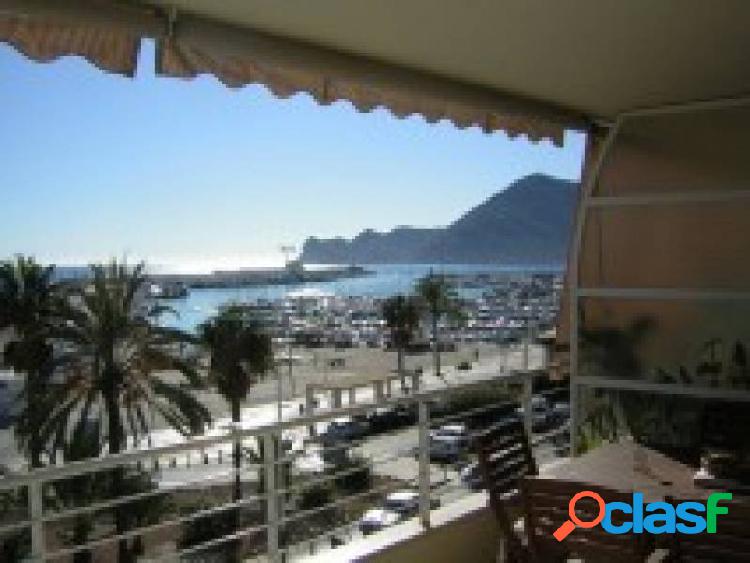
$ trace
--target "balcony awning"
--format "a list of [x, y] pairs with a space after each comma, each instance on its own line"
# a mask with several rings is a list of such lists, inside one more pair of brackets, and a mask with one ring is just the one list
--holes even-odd
[[448, 120], [460, 127], [472, 126], [561, 143], [565, 128], [588, 129], [592, 123], [609, 125], [621, 113], [648, 107], [747, 95], [750, 91], [750, 35], [746, 32], [750, 3], [743, 0], [665, 0], [656, 4], [648, 0], [580, 0], [575, 3], [500, 0], [480, 3], [470, 9], [452, 0], [425, 0], [366, 2], [335, 0], [277, 2], [265, 0], [0, 0], [0, 41], [7, 42], [32, 59], [44, 62], [64, 55], [80, 55], [103, 70], [134, 75], [140, 39], [151, 38], [158, 42], [156, 67], [162, 75], [186, 78], [202, 74], [213, 75], [230, 87], [261, 83], [281, 97], [304, 91], [323, 104], [346, 99], [362, 112], [381, 106], [400, 116], [419, 114], [429, 121]]
[[163, 40], [158, 54], [157, 69], [160, 74], [173, 77], [190, 78], [203, 74], [213, 75], [228, 87], [239, 87], [251, 84], [265, 84], [276, 96], [284, 98], [302, 92], [309, 94], [318, 102], [325, 105], [341, 100], [350, 101], [357, 110], [365, 113], [381, 106], [400, 118], [416, 114], [431, 122], [446, 119], [461, 128], [476, 126], [488, 132], [502, 130], [512, 137], [523, 134], [533, 141], [547, 139], [562, 145], [565, 122], [550, 117], [551, 112], [538, 108], [534, 111], [527, 105], [501, 96], [487, 89], [446, 80], [421, 71], [403, 69], [366, 58], [348, 56], [331, 50], [236, 27], [212, 23], [196, 17], [182, 17], [175, 26], [174, 35]]
[[557, 117], [552, 110], [503, 96], [485, 87], [465, 84], [416, 69], [409, 70], [375, 60], [241, 26], [223, 23], [209, 17], [137, 3], [122, 4], [114, 0], [55, 2], [44, 0], [0, 0], [0, 40], [9, 44], [32, 60], [46, 62], [68, 55], [78, 55], [103, 70], [130, 76], [135, 75], [141, 39], [152, 38], [158, 42], [156, 68], [158, 73], [169, 77], [192, 78], [201, 74], [211, 74], [230, 88], [260, 83], [281, 98], [305, 92], [323, 105], [344, 99], [365, 113], [381, 106], [399, 117], [419, 114], [429, 122], [448, 120], [458, 127], [478, 126], [487, 132], [502, 130], [510, 136], [525, 135], [532, 141], [546, 139], [561, 145], [565, 126], [582, 125], [583, 120]]
[[73, 2], [60, 2], [56, 3], [31, 0], [0, 0], [0, 41], [10, 45], [30, 59], [40, 62], [49, 62], [67, 55], [81, 56], [100, 69], [128, 76], [135, 74], [140, 43], [142, 38], [157, 32], [160, 26], [153, 13], [126, 7], [114, 7], [114, 3], [107, 0], [83, 3]]

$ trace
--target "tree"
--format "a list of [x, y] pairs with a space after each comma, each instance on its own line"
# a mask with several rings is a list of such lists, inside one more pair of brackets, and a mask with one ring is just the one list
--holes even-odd
[[434, 369], [436, 377], [443, 378], [441, 371], [439, 329], [438, 324], [440, 319], [443, 315], [458, 312], [451, 296], [451, 286], [444, 275], [435, 274], [431, 271], [428, 275], [418, 281], [416, 285], [416, 293], [422, 300], [430, 316], [432, 331], [432, 342], [434, 362]]
[[[643, 345], [656, 329], [656, 323], [652, 318], [644, 316], [638, 317], [624, 327], [607, 325], [592, 327], [587, 325], [581, 312], [580, 347], [580, 369], [582, 374], [608, 377], [626, 380], [637, 379], [644, 376], [644, 365], [641, 357]], [[650, 424], [662, 398], [656, 397], [649, 399], [637, 394], [594, 390], [588, 400], [581, 402], [587, 404], [588, 414], [585, 418], [580, 431], [581, 444], [585, 447], [597, 444], [600, 440], [617, 438], [624, 424], [628, 432], [634, 436], [641, 436], [644, 428]]]
[[[0, 533], [0, 561], [4, 562], [13, 563], [29, 560], [31, 548], [31, 536], [29, 528], [25, 528], [20, 531], [13, 531]], [[17, 490], [0, 491], [0, 514], [2, 514], [2, 525], [8, 524], [26, 519], [28, 504], [25, 491]]]
[[415, 331], [419, 323], [419, 308], [414, 298], [401, 295], [396, 295], [386, 300], [383, 304], [383, 315], [391, 334], [391, 342], [397, 353], [397, 367], [401, 382], [402, 392], [406, 389], [404, 365], [404, 354], [405, 350], [411, 342]]
[[[83, 506], [89, 506], [108, 497], [111, 476], [104, 472], [92, 472], [56, 480], [53, 485], [54, 496], [46, 499], [57, 509], [65, 509], [74, 510]], [[98, 456], [101, 451], [101, 434], [98, 422], [93, 422], [85, 427], [77, 427], [61, 448], [62, 457], [66, 464]], [[157, 523], [167, 510], [167, 501], [163, 495], [153, 495], [140, 498], [127, 503], [126, 522], [128, 529]], [[81, 546], [90, 542], [97, 520], [97, 514], [90, 512], [81, 512], [71, 517], [71, 526], [62, 528], [58, 533], [65, 544], [72, 546]], [[117, 494], [123, 496], [132, 495], [154, 490], [157, 486], [150, 473], [139, 468], [129, 467], [125, 473], [121, 490]], [[90, 563], [93, 559], [92, 552], [87, 550], [80, 550], [73, 555], [73, 563]], [[137, 535], [129, 549], [129, 556], [133, 558], [143, 555], [141, 537]]]
[[[54, 485], [55, 499], [61, 507], [70, 508], [75, 508], [93, 503], [95, 500], [105, 498], [107, 493], [107, 475], [100, 473], [93, 473], [74, 476], [70, 478], [56, 481]], [[90, 427], [77, 427], [71, 436], [62, 447], [62, 455], [65, 463], [78, 461], [97, 456], [101, 450], [100, 435], [98, 424]], [[86, 544], [89, 540], [94, 527], [94, 520], [91, 514], [83, 512], [76, 515], [72, 520], [72, 531], [62, 540], [71, 545], [78, 546]], [[92, 556], [91, 551], [77, 551], [73, 557], [73, 563], [90, 563]]]
[[[229, 404], [233, 423], [237, 424], [241, 423], [241, 403], [245, 401], [252, 386], [265, 376], [273, 365], [273, 354], [271, 338], [258, 325], [245, 318], [241, 309], [235, 305], [224, 309], [214, 318], [199, 326], [199, 339], [210, 353], [209, 380], [215, 385], [218, 392]], [[238, 438], [234, 444], [234, 454], [235, 480], [232, 500], [236, 502], [241, 499], [241, 442]], [[241, 527], [239, 507], [235, 512], [235, 530]], [[238, 541], [237, 548], [237, 559], [240, 555]]]
[[[149, 434], [150, 413], [156, 413], [174, 428], [186, 435], [202, 432], [210, 420], [210, 413], [195, 397], [188, 388], [162, 380], [157, 373], [169, 370], [180, 371], [192, 388], [200, 387], [203, 383], [193, 366], [172, 352], [181, 344], [191, 339], [177, 330], [158, 327], [155, 321], [165, 308], [147, 303], [142, 297], [145, 281], [144, 264], [132, 268], [114, 261], [107, 265], [91, 266], [92, 280], [82, 291], [68, 297], [65, 311], [66, 323], [54, 334], [69, 351], [63, 355], [61, 364], [66, 380], [55, 393], [57, 406], [52, 410], [45, 426], [48, 435], [58, 447], [65, 443], [67, 437], [81, 431], [92, 419], [103, 420], [106, 433], [102, 440], [111, 455], [125, 450], [126, 429], [135, 440], [140, 436]], [[112, 497], [122, 496], [127, 486], [125, 468], [112, 470], [110, 492]], [[125, 533], [130, 519], [128, 504], [115, 508], [116, 532]], [[120, 540], [118, 548], [119, 562], [123, 563], [132, 559], [128, 540]]]
[[22, 408], [15, 424], [15, 431], [32, 467], [37, 468], [42, 466], [42, 454], [46, 447], [42, 429], [51, 411], [50, 380], [54, 370], [54, 361], [50, 335], [58, 313], [60, 301], [53, 280], [53, 267], [45, 267], [38, 264], [30, 257], [18, 256], [13, 260], [0, 263], [0, 330], [11, 329], [15, 332], [15, 339], [7, 345], [4, 354], [7, 364], [25, 377], [23, 390], [19, 398], [22, 402]]
[[591, 374], [623, 379], [635, 379], [643, 376], [643, 366], [640, 356], [642, 343], [653, 333], [655, 326], [655, 321], [649, 317], [639, 317], [626, 327], [603, 326], [594, 328], [587, 328], [582, 319], [580, 332], [581, 362], [583, 370], [591, 370]]

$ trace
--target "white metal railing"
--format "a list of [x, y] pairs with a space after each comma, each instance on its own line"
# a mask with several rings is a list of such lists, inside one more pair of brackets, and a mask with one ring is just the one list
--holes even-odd
[[[372, 437], [328, 446], [317, 436], [307, 434], [308, 427], [343, 417], [355, 417], [377, 408], [410, 405], [416, 408], [416, 425], [399, 428], [398, 432], [410, 432], [403, 448], [389, 447], [380, 455], [366, 456], [368, 467], [382, 465], [413, 454], [416, 447], [416, 484], [419, 520], [425, 528], [429, 527], [432, 495], [430, 448], [430, 427], [449, 421], [479, 415], [499, 406], [497, 402], [430, 419], [430, 405], [453, 393], [492, 383], [514, 381], [514, 374], [505, 374], [478, 379], [470, 383], [394, 397], [376, 402], [351, 405], [306, 415], [251, 429], [234, 428], [222, 436], [196, 438], [180, 444], [123, 453], [98, 459], [42, 468], [25, 474], [0, 478], [0, 492], [26, 490], [27, 519], [0, 527], [0, 536], [28, 529], [31, 537], [31, 560], [38, 562], [58, 560], [83, 551], [93, 551], [106, 545], [115, 546], [117, 541], [184, 526], [199, 519], [250, 506], [265, 508], [265, 520], [217, 538], [154, 558], [148, 561], [177, 560], [245, 537], [265, 534], [265, 552], [270, 561], [280, 561], [305, 550], [299, 545], [282, 545], [281, 532], [289, 524], [317, 513], [370, 497], [379, 497], [390, 490], [404, 486], [397, 478], [337, 499], [320, 506], [287, 514], [284, 509], [283, 498], [306, 491], [317, 484], [329, 483], [363, 470], [361, 464], [320, 475], [292, 485], [278, 483], [278, 468], [314, 451], [323, 460], [328, 453], [361, 449], [371, 444]], [[115, 469], [146, 465], [157, 466], [160, 459], [198, 452], [203, 466], [207, 459], [201, 453], [208, 449], [239, 442], [244, 443], [251, 439], [263, 441], [264, 457], [256, 463], [242, 463], [241, 476], [263, 470], [266, 491], [231, 502], [225, 502], [190, 513], [89, 541], [80, 546], [48, 546], [49, 528], [75, 517], [114, 509], [136, 501], [193, 489], [224, 479], [231, 483], [237, 471], [232, 467], [159, 488], [53, 511], [45, 508], [45, 490], [53, 484], [68, 479]], [[295, 430], [302, 435], [303, 451], [277, 456], [277, 445], [286, 432]], [[390, 440], [395, 434], [384, 433], [377, 437]], [[352, 521], [339, 528], [352, 530]], [[417, 442], [413, 445], [409, 442], [413, 437]]]

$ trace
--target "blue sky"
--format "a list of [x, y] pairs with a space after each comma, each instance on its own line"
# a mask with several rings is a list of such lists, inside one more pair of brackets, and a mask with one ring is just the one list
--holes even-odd
[[400, 225], [434, 226], [447, 224], [515, 179], [532, 172], [545, 172], [562, 178], [578, 178], [584, 137], [570, 133], [564, 149], [507, 138], [503, 133], [486, 135], [477, 129], [460, 130], [445, 122], [432, 126], [417, 116], [401, 121], [382, 109], [362, 115], [345, 102], [322, 108], [304, 94], [281, 101], [258, 85], [232, 91], [208, 76], [191, 82], [155, 77], [152, 69], [153, 47], [147, 44], [141, 54], [144, 62], [134, 80], [106, 74], [73, 57], [45, 65], [27, 61], [8, 46], [0, 45], [0, 106], [4, 111], [0, 132], [0, 258], [22, 251], [43, 260], [71, 264], [123, 256], [155, 263], [221, 266], [278, 261], [280, 244], [300, 245], [306, 236], [351, 236], [367, 227], [384, 230]]

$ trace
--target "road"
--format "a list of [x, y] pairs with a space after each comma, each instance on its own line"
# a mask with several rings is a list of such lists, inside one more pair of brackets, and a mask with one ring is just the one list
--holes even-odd
[[[411, 488], [416, 490], [418, 463], [414, 455], [418, 437], [416, 428], [412, 427], [389, 434], [370, 438], [354, 449], [358, 453], [372, 460], [374, 473], [411, 483]], [[431, 500], [436, 501], [441, 506], [445, 506], [467, 495], [472, 493], [460, 480], [458, 469], [455, 465], [430, 464], [431, 482]], [[288, 548], [288, 560], [294, 560], [316, 553], [323, 553], [332, 549], [331, 538], [347, 543], [362, 537], [356, 521], [330, 531], [322, 536], [293, 545]], [[562, 431], [566, 424], [535, 436], [534, 456], [538, 465], [543, 465], [557, 458], [555, 449], [551, 442], [551, 438]], [[385, 494], [375, 495], [372, 501], [372, 508], [379, 506], [378, 497], [382, 499]], [[384, 463], [376, 463], [381, 459], [390, 459]]]
[[[177, 455], [158, 458], [158, 480], [161, 487], [172, 487], [208, 479], [218, 483], [229, 480], [232, 476], [227, 471], [231, 464], [232, 445], [229, 441], [220, 445]], [[507, 350], [501, 357], [489, 357], [474, 363], [471, 370], [461, 371], [450, 365], [443, 370], [443, 377], [437, 377], [429, 371], [424, 374], [422, 384], [425, 390], [449, 389], [454, 386], [506, 376], [512, 376], [514, 371], [524, 363], [524, 351], [521, 345]], [[257, 398], [266, 394], [271, 397], [242, 409], [242, 428], [249, 429], [270, 424], [278, 420], [279, 409], [278, 392], [275, 382], [266, 382], [254, 387], [252, 395]], [[393, 452], [412, 450], [417, 446], [417, 430], [413, 428], [402, 433], [369, 439], [361, 452], [368, 459], [392, 456]], [[151, 431], [150, 436], [139, 443], [138, 447], [145, 449], [182, 443], [187, 440], [176, 431], [168, 428]], [[389, 461], [383, 464], [387, 473], [397, 479], [412, 480], [417, 473], [415, 459]], [[304, 402], [300, 396], [281, 401], [282, 420], [292, 420], [300, 416]], [[284, 438], [291, 441], [295, 450], [310, 449], [305, 446], [308, 437], [307, 426], [301, 426], [284, 432]], [[221, 436], [233, 425], [228, 417], [216, 418], [211, 429], [207, 432], [207, 436]], [[314, 451], [301, 459], [302, 469], [322, 469], [322, 461]], [[371, 388], [360, 388], [356, 396], [357, 403], [374, 403], [374, 396]], [[540, 363], [542, 355], [540, 348], [530, 347], [530, 362], [532, 366]], [[323, 411], [330, 407], [330, 397], [320, 393], [318, 411]], [[257, 451], [255, 438], [243, 441], [243, 447], [249, 450]], [[317, 424], [317, 433], [325, 433], [327, 423]], [[398, 385], [393, 385], [394, 396], [399, 396], [401, 392]], [[444, 474], [442, 469], [439, 476], [436, 471], [432, 479], [437, 480]]]

